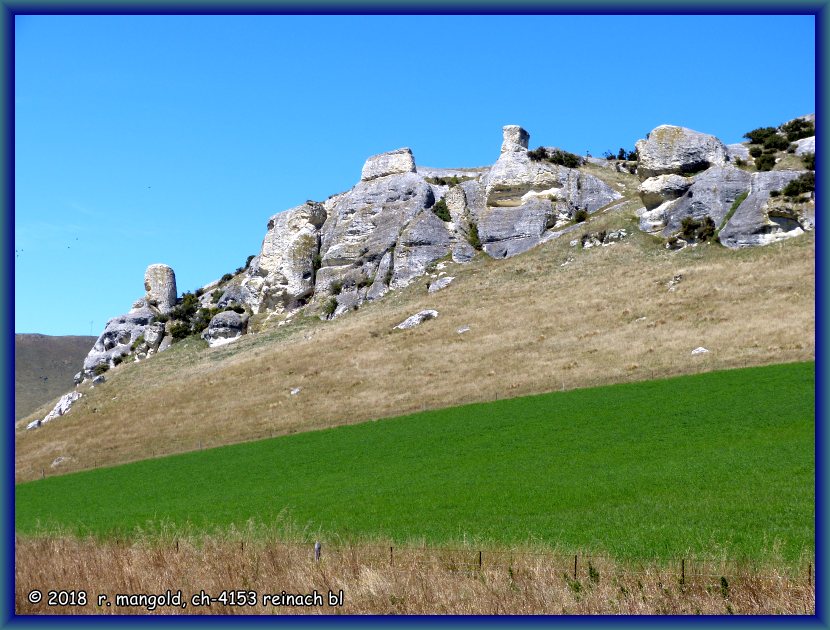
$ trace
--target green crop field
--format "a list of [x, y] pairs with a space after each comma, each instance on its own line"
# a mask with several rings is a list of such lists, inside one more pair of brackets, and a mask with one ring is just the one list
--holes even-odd
[[710, 373], [476, 404], [197, 452], [41, 480], [16, 486], [16, 529], [19, 535], [55, 530], [121, 536], [162, 522], [202, 532], [250, 520], [267, 524], [288, 517], [300, 530], [324, 537], [451, 543], [463, 540], [501, 544], [539, 544], [611, 554], [620, 558], [673, 558], [685, 553], [760, 560], [777, 558], [792, 562], [814, 551], [814, 363], [797, 363]]

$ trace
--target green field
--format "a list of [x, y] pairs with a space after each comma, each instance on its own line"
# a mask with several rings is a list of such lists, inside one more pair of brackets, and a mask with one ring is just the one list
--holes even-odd
[[252, 520], [267, 524], [288, 517], [301, 530], [325, 537], [449, 543], [464, 540], [500, 544], [532, 543], [611, 554], [620, 558], [674, 558], [686, 554], [794, 561], [814, 550], [814, 366], [813, 362], [744, 369], [550, 394], [466, 406], [208, 450], [35, 481], [16, 486], [16, 531], [23, 534], [55, 529], [83, 533], [123, 535], [160, 522], [206, 531]]

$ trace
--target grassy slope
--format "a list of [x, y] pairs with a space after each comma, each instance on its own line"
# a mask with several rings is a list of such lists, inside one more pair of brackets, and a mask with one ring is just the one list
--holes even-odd
[[789, 562], [814, 546], [814, 367], [811, 362], [744, 369], [521, 398], [460, 407], [141, 462], [17, 485], [16, 531], [35, 532], [38, 523], [98, 532], [128, 531], [151, 522], [192, 523], [197, 529], [243, 523], [250, 518], [270, 523], [286, 510], [292, 522], [331, 535], [445, 542], [467, 538], [506, 543], [534, 540], [564, 547], [606, 551], [618, 557], [676, 557], [684, 553], [723, 553], [729, 557], [770, 558], [775, 546]]
[[[632, 236], [613, 246], [586, 250], [568, 246], [569, 235], [507, 260], [478, 259], [467, 265], [449, 265], [445, 271], [457, 279], [445, 290], [429, 295], [422, 280], [330, 323], [296, 318], [287, 327], [264, 329], [230, 346], [212, 349], [194, 339], [139, 364], [124, 365], [108, 373], [106, 385], [86, 392], [68, 415], [40, 430], [16, 434], [16, 477], [18, 481], [61, 472], [132, 461], [163, 454], [292, 433], [447, 406], [567, 389], [724, 368], [814, 359], [815, 238], [813, 233], [770, 246], [733, 251], [714, 245], [669, 252], [657, 240], [638, 231], [632, 205], [590, 219], [584, 231], [627, 227]], [[423, 308], [436, 308], [441, 316], [411, 331], [391, 331], [394, 325]], [[636, 189], [636, 178], [597, 167], [596, 173], [628, 183], [627, 194]], [[684, 278], [674, 291], [667, 291], [667, 284], [678, 273]], [[701, 344], [712, 352], [692, 358], [690, 351]], [[68, 459], [57, 468], [50, 465], [58, 456]], [[460, 326], [471, 326], [465, 335], [455, 332]], [[289, 395], [293, 387], [303, 387], [300, 395]]]
[[73, 376], [80, 370], [84, 358], [96, 341], [96, 337], [86, 336], [51, 336], [36, 334], [15, 334], [15, 421], [23, 418], [73, 388]]

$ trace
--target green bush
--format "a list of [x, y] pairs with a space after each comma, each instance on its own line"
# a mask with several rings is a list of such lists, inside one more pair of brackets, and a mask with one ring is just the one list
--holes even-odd
[[777, 129], [774, 127], [765, 127], [761, 128], [757, 128], [743, 135], [753, 144], [763, 144], [768, 137], [777, 133]]
[[221, 277], [220, 282], [223, 283], [230, 281], [233, 277], [233, 275], [229, 273], [226, 273]]
[[815, 128], [813, 123], [802, 119], [797, 119], [784, 124], [781, 128], [786, 135], [788, 140], [792, 142], [797, 140], [815, 135]]
[[195, 313], [199, 306], [198, 298], [192, 293], [188, 293], [184, 293], [179, 304], [171, 310], [170, 315], [173, 319], [185, 321], [191, 318]]
[[815, 153], [807, 153], [802, 156], [802, 160], [806, 168], [812, 171], [815, 171]]
[[470, 221], [469, 228], [467, 236], [467, 240], [470, 245], [475, 249], [480, 251], [482, 248], [482, 244], [480, 240], [477, 225], [474, 221]]
[[452, 219], [448, 208], [445, 199], [442, 198], [437, 202], [433, 205], [432, 210], [434, 214], [444, 222], [450, 222]]
[[764, 154], [757, 158], [756, 157], [755, 165], [758, 171], [770, 171], [775, 165], [775, 156], [770, 154]]
[[154, 321], [157, 322], [161, 323], [165, 323], [169, 320], [169, 316], [166, 314], [160, 314], [156, 316], [155, 315]]
[[779, 197], [782, 193], [782, 191], [778, 190], [773, 190], [769, 193], [771, 197], [775, 198]]
[[551, 154], [548, 161], [554, 164], [561, 165], [570, 168], [578, 168], [582, 163], [582, 159], [578, 156], [569, 152], [556, 149]]
[[331, 317], [337, 308], [338, 304], [336, 298], [330, 297], [324, 304], [321, 310], [322, 314], [327, 317]]
[[222, 296], [224, 292], [218, 289], [214, 290], [211, 294], [211, 299], [214, 304], [218, 303]]
[[793, 143], [788, 146], [787, 150], [787, 153], [792, 154], [797, 150], [797, 144]]
[[544, 147], [540, 146], [533, 150], [527, 152], [528, 157], [532, 160], [537, 161], [541, 161], [547, 159], [547, 152]]
[[235, 313], [241, 314], [245, 313], [245, 309], [242, 305], [238, 304], [229, 304], [224, 309], [225, 312], [230, 311], [237, 312]]
[[343, 282], [340, 280], [335, 280], [330, 284], [330, 289], [333, 295], [338, 295], [342, 292], [343, 286]]
[[109, 370], [109, 366], [110, 367], [108, 363], [102, 363], [97, 365], [96, 365], [94, 369], [93, 370], [94, 375], [98, 376], [104, 373]]
[[584, 222], [590, 216], [587, 210], [583, 208], [578, 208], [575, 212], [573, 216], [573, 221], [577, 223]]
[[784, 137], [776, 133], [769, 136], [764, 140], [763, 147], [768, 150], [786, 150], [789, 146], [789, 141]]
[[743, 167], [747, 165], [746, 161], [739, 157], [738, 156], [735, 160], [735, 165], [738, 167]]
[[754, 158], [756, 158], [760, 157], [763, 153], [763, 148], [760, 146], [751, 146], [749, 149], [749, 154]]
[[181, 321], [179, 321], [172, 324], [169, 331], [171, 335], [174, 342], [178, 341], [187, 337], [191, 335], [191, 328], [189, 324]]
[[789, 182], [782, 190], [783, 194], [788, 197], [796, 197], [808, 192], [811, 192], [815, 190], [815, 172], [808, 172]]
[[690, 216], [682, 218], [681, 225], [681, 235], [687, 240], [693, 239], [697, 231], [701, 226], [702, 223]]
[[255, 255], [249, 255], [246, 260], [245, 265], [246, 270], [250, 265], [250, 264], [254, 257], [255, 259]]
[[708, 241], [715, 235], [716, 227], [713, 219], [707, 215], [704, 218], [696, 234], [697, 238], [701, 241]]

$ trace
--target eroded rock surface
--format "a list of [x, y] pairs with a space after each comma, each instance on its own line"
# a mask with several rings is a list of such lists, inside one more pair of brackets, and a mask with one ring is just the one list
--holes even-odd
[[665, 174], [684, 174], [693, 173], [714, 166], [724, 166], [727, 162], [728, 152], [726, 146], [716, 137], [686, 128], [672, 125], [661, 125], [650, 132], [647, 139], [639, 140], [636, 144], [639, 160], [637, 173], [641, 180]]
[[211, 320], [208, 326], [202, 333], [202, 338], [206, 340], [210, 347], [214, 347], [227, 344], [237, 340], [247, 333], [248, 318], [248, 314], [240, 314], [233, 311], [224, 311], [214, 316]]

